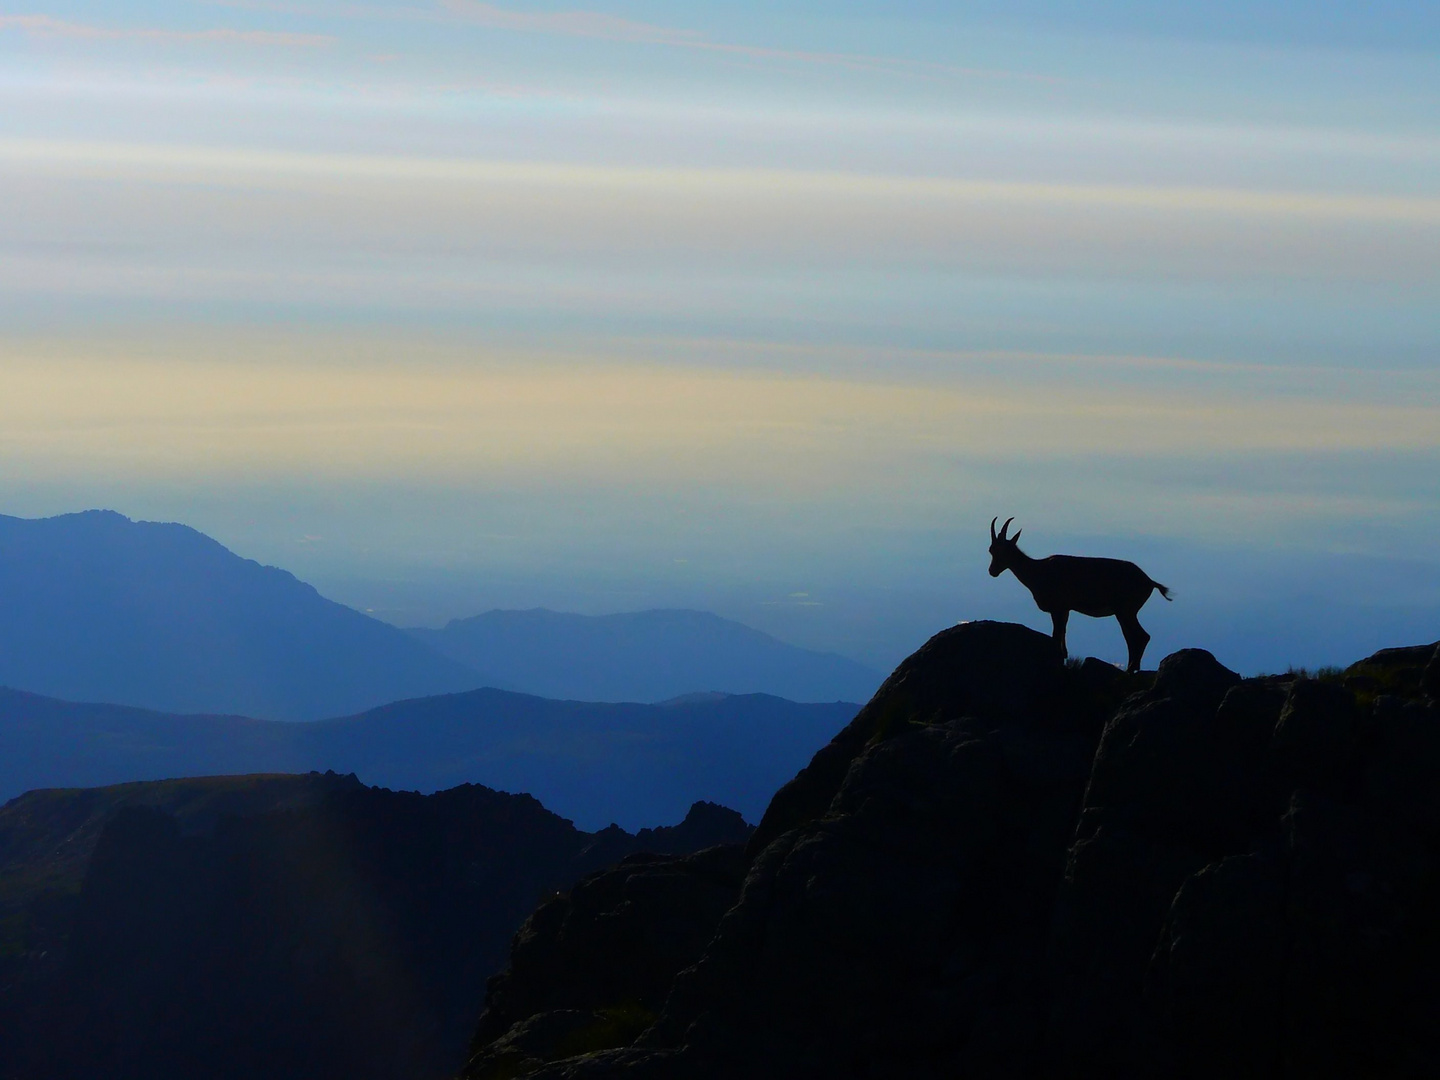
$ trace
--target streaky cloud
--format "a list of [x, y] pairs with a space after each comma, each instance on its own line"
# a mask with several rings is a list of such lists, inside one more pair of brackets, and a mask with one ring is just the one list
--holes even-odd
[[733, 55], [755, 60], [832, 65], [866, 71], [916, 75], [1012, 78], [1050, 82], [1064, 82], [1059, 77], [1023, 72], [986, 69], [914, 60], [908, 58], [825, 51], [798, 50], [716, 41], [696, 30], [669, 27], [627, 19], [601, 12], [584, 10], [536, 13], [518, 11], [477, 0], [441, 0], [441, 6], [454, 16], [477, 25], [506, 30], [599, 39], [607, 41], [675, 47]]
[[77, 167], [87, 172], [110, 166], [120, 169], [178, 170], [324, 177], [515, 183], [563, 187], [650, 190], [701, 196], [744, 191], [784, 197], [839, 195], [1043, 205], [1150, 209], [1301, 218], [1440, 224], [1440, 197], [1152, 184], [1093, 184], [952, 178], [773, 168], [636, 167], [432, 157], [43, 139], [0, 138], [0, 162]]
[[264, 46], [299, 47], [321, 47], [333, 44], [336, 39], [329, 35], [275, 31], [218, 28], [192, 31], [147, 27], [114, 27], [76, 22], [38, 14], [0, 15], [0, 30], [11, 29], [42, 36], [89, 40], [140, 40], [170, 43], [222, 43]]

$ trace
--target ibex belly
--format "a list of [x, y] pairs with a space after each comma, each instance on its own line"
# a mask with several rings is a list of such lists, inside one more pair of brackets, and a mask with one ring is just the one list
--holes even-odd
[[1101, 618], [1135, 613], [1146, 602], [1153, 588], [1147, 576], [1134, 564], [1118, 560], [1064, 556], [1053, 556], [1044, 561], [1048, 573], [1047, 610], [1066, 609], [1091, 617]]

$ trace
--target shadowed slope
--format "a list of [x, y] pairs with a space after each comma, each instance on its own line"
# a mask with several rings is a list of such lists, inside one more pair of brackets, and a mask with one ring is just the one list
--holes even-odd
[[367, 788], [351, 777], [312, 775], [199, 779], [29, 794], [0, 809], [0, 1075], [13, 1078], [101, 1075], [113, 1078], [345, 1076], [354, 1080], [439, 1080], [458, 1068], [486, 978], [502, 961], [506, 942], [536, 900], [631, 852], [684, 853], [718, 843], [741, 844], [750, 832], [738, 814], [712, 804], [696, 804], [680, 825], [640, 831], [582, 832], [532, 798], [468, 785], [429, 796]]

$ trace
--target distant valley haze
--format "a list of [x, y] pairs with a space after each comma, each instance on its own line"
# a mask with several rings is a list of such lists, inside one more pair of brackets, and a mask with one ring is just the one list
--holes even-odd
[[820, 654], [785, 645], [758, 631], [702, 611], [660, 610], [593, 617], [535, 609], [526, 611], [495, 611], [451, 622], [440, 630], [414, 629], [409, 633], [440, 653], [475, 670], [495, 673], [496, 685], [554, 698], [599, 701], [661, 701], [694, 692], [767, 693], [797, 701], [866, 701], [879, 685], [881, 673], [835, 654]]

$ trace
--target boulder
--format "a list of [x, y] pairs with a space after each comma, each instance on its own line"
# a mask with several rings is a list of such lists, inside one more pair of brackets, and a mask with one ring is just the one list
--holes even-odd
[[1357, 771], [1360, 744], [1359, 715], [1354, 696], [1340, 683], [1301, 678], [1292, 684], [1274, 731], [1272, 745], [1275, 755], [1295, 783], [1330, 791], [1350, 783]]
[[1141, 1005], [1147, 968], [1178, 889], [1209, 862], [1244, 850], [1253, 826], [1277, 800], [1264, 782], [1269, 739], [1284, 693], [1268, 683], [1245, 684], [1204, 650], [1185, 650], [1162, 659], [1152, 688], [1126, 699], [1101, 736], [1056, 901], [1051, 943], [1053, 996], [1045, 1039], [1045, 1059], [1051, 1069], [1114, 1074], [1138, 1070], [1145, 1057], [1145, 1020]]
[[1131, 828], [1127, 816], [1090, 808], [1082, 815], [1076, 839], [1069, 849], [1052, 917], [1048, 950], [1051, 995], [1043, 1035], [1045, 1072], [1122, 1076], [1136, 1068], [1135, 1046], [1145, 971], [1177, 888], [1206, 862], [1195, 850], [1163, 844]]
[[1383, 649], [1347, 668], [1343, 674], [1345, 683], [1359, 695], [1371, 697], [1383, 694], [1390, 694], [1411, 699], [1424, 693], [1422, 687], [1426, 669], [1440, 647], [1440, 641], [1429, 644]]
[[623, 859], [616, 867], [588, 876], [567, 893], [555, 895], [532, 914], [515, 938], [509, 967], [491, 980], [464, 1076], [480, 1080], [507, 1077], [557, 1058], [631, 1044], [654, 1021], [678, 972], [699, 958], [725, 911], [736, 901], [744, 872], [742, 849], [736, 845], [711, 848], [683, 858], [639, 854]]
[[1229, 690], [1241, 682], [1240, 675], [1223, 666], [1208, 650], [1192, 648], [1178, 651], [1164, 658], [1158, 667], [1153, 692], [1154, 697], [1172, 699], [1199, 713], [1213, 713]]
[[1266, 802], [1262, 778], [1266, 768], [1266, 744], [1280, 706], [1280, 691], [1266, 684], [1241, 686], [1239, 677], [1202, 650], [1186, 650], [1163, 659], [1153, 689], [1129, 699], [1105, 727], [1095, 757], [1085, 800], [1086, 810], [1109, 809], [1115, 819], [1124, 818], [1128, 828], [1159, 843], [1185, 846], [1214, 858], [1237, 850]]
[[992, 722], [968, 718], [914, 725], [870, 746], [852, 763], [826, 815], [785, 833], [762, 852], [752, 866], [739, 902], [725, 917], [700, 963], [679, 977], [658, 1026], [642, 1040], [642, 1045], [687, 1045], [721, 1066], [722, 1075], [821, 1077], [840, 1075], [951, 1076], [1030, 1056], [1038, 1044], [1041, 1018], [1033, 991], [1041, 975], [1053, 893], [1085, 778], [1090, 746], [1075, 734], [991, 727]]
[[851, 763], [871, 742], [888, 738], [906, 728], [970, 716], [983, 717], [995, 723], [1032, 723], [1055, 719], [1062, 710], [1057, 697], [1064, 674], [1063, 654], [1052, 638], [1016, 624], [982, 621], [963, 623], [939, 633], [898, 667], [851, 723], [815, 755], [810, 764], [777, 792], [751, 839], [748, 851], [752, 858], [783, 833], [818, 817], [828, 809]]
[[1148, 1063], [1158, 1074], [1207, 1080], [1212, 1077], [1267, 1078], [1283, 1075], [1283, 1043], [1275, 1037], [1282, 1028], [1287, 934], [1285, 923], [1287, 868], [1274, 857], [1249, 854], [1228, 857], [1205, 867], [1185, 880], [1172, 902], [1147, 972], [1145, 996], [1148, 1007], [1141, 1023], [1154, 1023], [1154, 1039], [1146, 1042], [1159, 1056]]
[[1440, 965], [1440, 938], [1434, 930], [1434, 910], [1440, 899], [1440, 877], [1435, 846], [1399, 820], [1372, 813], [1363, 804], [1341, 801], [1317, 792], [1298, 791], [1284, 820], [1284, 854], [1288, 864], [1284, 937], [1287, 943], [1278, 1038], [1291, 1075], [1323, 1077], [1440, 1075], [1440, 991], [1433, 974]]
[[1365, 762], [1362, 784], [1366, 803], [1387, 816], [1433, 836], [1440, 837], [1440, 708], [1387, 695], [1375, 700], [1369, 724], [1375, 745]]

